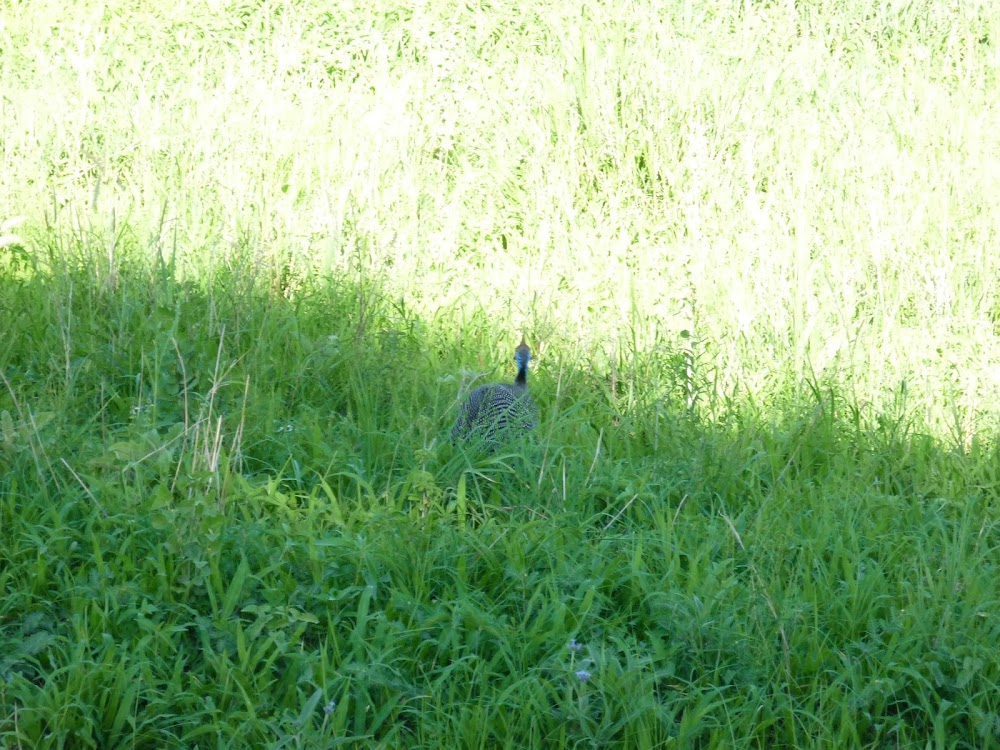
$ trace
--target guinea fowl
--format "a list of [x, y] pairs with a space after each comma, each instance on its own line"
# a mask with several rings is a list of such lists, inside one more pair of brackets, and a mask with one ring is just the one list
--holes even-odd
[[537, 425], [537, 407], [527, 391], [527, 374], [531, 351], [522, 335], [522, 341], [515, 351], [515, 361], [517, 365], [517, 374], [513, 383], [493, 383], [480, 386], [471, 392], [460, 408], [459, 415], [451, 432], [452, 441], [481, 442], [490, 451], [495, 450], [502, 441], [527, 433]]

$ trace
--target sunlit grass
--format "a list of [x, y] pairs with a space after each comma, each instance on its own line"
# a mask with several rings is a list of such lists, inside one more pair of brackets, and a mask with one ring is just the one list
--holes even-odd
[[[0, 747], [23, 747], [469, 747], [990, 747], [1000, 742], [997, 469], [1000, 140], [998, 10], [988, 3], [641, 3], [333, 3], [299, 2], [55, 3], [6, 4], [0, 23]], [[511, 378], [512, 352], [523, 330], [537, 353], [529, 381], [542, 418], [531, 437], [486, 457], [446, 442], [463, 386], [475, 378]]]
[[168, 6], [36, 3], [5, 22], [13, 44], [2, 65], [6, 84], [4, 192], [12, 198], [6, 212], [95, 233], [107, 242], [125, 225], [149, 251], [175, 252], [184, 273], [202, 273], [235, 243], [249, 241], [256, 264], [318, 271], [357, 266], [379, 272], [422, 313], [454, 326], [471, 310], [485, 309], [498, 327], [529, 327], [561, 350], [592, 358], [635, 348], [647, 351], [687, 330], [711, 352], [720, 388], [763, 396], [812, 370], [846, 373], [858, 398], [879, 404], [906, 379], [936, 428], [970, 436], [999, 394], [994, 324], [998, 267], [993, 199], [998, 189], [998, 114], [992, 93], [1000, 60], [990, 33], [996, 18], [985, 3], [948, 11], [936, 7], [818, 3], [799, 9], [710, 2], [663, 11], [641, 3], [582, 10], [559, 3], [473, 7], [451, 3], [322, 7], [304, 3]]

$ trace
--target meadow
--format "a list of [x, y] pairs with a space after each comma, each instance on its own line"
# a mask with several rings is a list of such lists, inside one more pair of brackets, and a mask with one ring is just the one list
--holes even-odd
[[[469, 1], [139, 0], [0, 0], [0, 748], [1000, 748], [1000, 4], [887, 0]], [[487, 455], [448, 441], [460, 399], [474, 383], [513, 378], [513, 350], [524, 332], [535, 353], [528, 382], [542, 417], [532, 434]]]

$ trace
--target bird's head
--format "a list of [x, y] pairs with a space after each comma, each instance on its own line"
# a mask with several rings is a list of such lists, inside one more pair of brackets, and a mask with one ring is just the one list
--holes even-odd
[[522, 340], [518, 347], [515, 350], [515, 360], [519, 370], [526, 369], [531, 358], [531, 350], [527, 344], [524, 336], [522, 334]]

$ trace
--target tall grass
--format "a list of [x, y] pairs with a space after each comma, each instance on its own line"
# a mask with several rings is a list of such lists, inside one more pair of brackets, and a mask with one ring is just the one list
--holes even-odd
[[[687, 747], [992, 747], [1000, 743], [998, 455], [997, 238], [999, 11], [989, 3], [612, 3], [290, 2], [60, 3], [0, 4], [0, 730], [2, 747]], [[488, 458], [445, 441], [462, 388], [480, 377], [506, 377], [522, 329], [538, 354], [530, 383], [543, 415], [535, 434]]]

